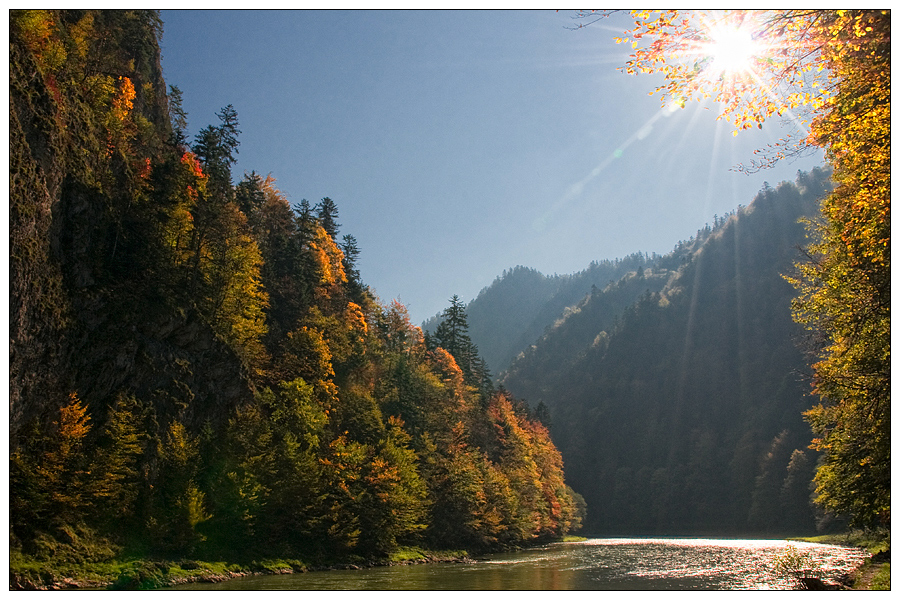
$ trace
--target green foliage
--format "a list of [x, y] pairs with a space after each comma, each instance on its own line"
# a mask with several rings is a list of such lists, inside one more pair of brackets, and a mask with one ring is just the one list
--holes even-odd
[[101, 437], [97, 440], [96, 451], [91, 468], [94, 480], [88, 488], [95, 499], [96, 508], [109, 519], [127, 523], [133, 512], [141, 485], [140, 460], [145, 450], [146, 440], [140, 406], [133, 397], [120, 395], [110, 410]]
[[818, 566], [809, 555], [809, 552], [802, 551], [795, 546], [789, 544], [783, 551], [775, 555], [772, 561], [772, 567], [775, 572], [783, 576], [788, 576], [798, 580], [803, 577], [816, 577], [820, 570]]
[[466, 307], [456, 294], [450, 300], [450, 305], [442, 314], [442, 320], [435, 330], [434, 335], [426, 338], [426, 343], [433, 348], [440, 347], [448, 352], [461, 370], [466, 384], [479, 390], [482, 396], [486, 398], [493, 392], [493, 387], [490, 374], [486, 364], [479, 355], [477, 347], [472, 341], [468, 333], [469, 326], [467, 320]]
[[151, 492], [150, 520], [147, 525], [151, 542], [159, 551], [169, 554], [180, 554], [193, 552], [205, 538], [198, 527], [212, 516], [207, 512], [205, 492], [199, 488], [198, 479], [200, 463], [200, 440], [189, 433], [181, 422], [175, 421], [170, 424], [166, 436], [157, 447], [158, 468], [157, 485]]
[[365, 487], [361, 518], [362, 531], [359, 547], [380, 554], [391, 552], [402, 542], [416, 539], [416, 534], [424, 530], [428, 504], [426, 484], [417, 470], [418, 456], [409, 446], [411, 438], [402, 428], [402, 421], [392, 417], [387, 423], [389, 430], [376, 454], [366, 468]]

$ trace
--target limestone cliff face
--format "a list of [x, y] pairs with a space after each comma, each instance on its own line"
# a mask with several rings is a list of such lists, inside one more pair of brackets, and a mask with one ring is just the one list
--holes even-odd
[[63, 275], [53, 247], [61, 224], [53, 222], [53, 211], [59, 204], [65, 169], [61, 165], [62, 130], [54, 120], [55, 102], [32, 55], [11, 41], [10, 46], [10, 299], [10, 431], [16, 431], [24, 420], [36, 414], [48, 397], [61, 395], [65, 386], [62, 373], [66, 350], [65, 333], [71, 322], [71, 307], [63, 286]]
[[[72, 391], [77, 393], [98, 420], [118, 393], [131, 394], [153, 406], [161, 424], [176, 413], [191, 424], [220, 419], [226, 407], [250, 399], [253, 390], [240, 360], [191, 309], [190, 303], [168, 301], [155, 272], [153, 246], [148, 241], [154, 229], [155, 202], [165, 203], [165, 185], [158, 185], [150, 201], [136, 202], [134, 187], [141, 182], [135, 157], [161, 165], [176, 159], [178, 150], [171, 140], [165, 81], [161, 74], [157, 15], [141, 11], [14, 11], [10, 13], [10, 429], [12, 445], [20, 429], [37, 416], [44, 423]], [[126, 79], [133, 85], [133, 97], [128, 98], [132, 128], [122, 135], [113, 129], [118, 91]], [[127, 151], [115, 145], [116, 135], [127, 136]]]

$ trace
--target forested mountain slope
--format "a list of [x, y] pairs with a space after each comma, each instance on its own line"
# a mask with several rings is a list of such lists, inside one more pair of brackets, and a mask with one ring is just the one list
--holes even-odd
[[[534, 269], [521, 266], [506, 271], [480, 293], [466, 307], [471, 337], [494, 375], [498, 375], [507, 368], [513, 359], [533, 342], [570, 307], [574, 307], [594, 288], [602, 288], [631, 271], [636, 271], [649, 261], [658, 258], [636, 253], [624, 258], [613, 260], [595, 261], [585, 270], [572, 274], [547, 276]], [[437, 326], [439, 314], [424, 323], [424, 329], [431, 331]]]
[[565, 484], [561, 459], [545, 428], [526, 414], [514, 398], [468, 382], [459, 364], [481, 364], [477, 353], [430, 345], [399, 303], [381, 305], [364, 283], [355, 263], [360, 252], [352, 235], [339, 235], [338, 208], [331, 199], [291, 206], [273, 179], [246, 172], [236, 183], [231, 170], [241, 140], [237, 110], [229, 104], [190, 141], [177, 87], [166, 89], [159, 63], [162, 24], [154, 11], [10, 11], [10, 563], [102, 561], [125, 551], [139, 555], [249, 560], [264, 557], [302, 557], [321, 562], [346, 562], [348, 556], [385, 557], [402, 544], [481, 551], [558, 537], [577, 527], [584, 509]]
[[[781, 275], [791, 272], [805, 237], [799, 218], [814, 214], [817, 202], [829, 185], [826, 171], [799, 174], [797, 183], [762, 190], [755, 200], [692, 247], [686, 261], [673, 272], [646, 268], [592, 294], [513, 363], [502, 384], [534, 406], [541, 402], [550, 410], [552, 435], [563, 454], [570, 483], [592, 506], [587, 527], [591, 533], [767, 533], [804, 531], [814, 527], [808, 492], [816, 457], [807, 449], [811, 435], [800, 414], [814, 403], [808, 394], [807, 364], [797, 342], [802, 330], [791, 321], [790, 306], [793, 290]], [[638, 301], [619, 313], [609, 312], [617, 296], [634, 287], [644, 288]]]

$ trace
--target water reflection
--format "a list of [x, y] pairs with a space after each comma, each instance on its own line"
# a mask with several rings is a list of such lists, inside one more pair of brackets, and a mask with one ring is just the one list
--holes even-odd
[[249, 577], [216, 584], [181, 585], [174, 589], [313, 590], [691, 590], [702, 589], [735, 590], [790, 589], [794, 581], [779, 576], [772, 568], [774, 558], [790, 545], [807, 554], [825, 576], [835, 578], [851, 570], [868, 555], [861, 550], [828, 545], [772, 540], [661, 539], [636, 538], [592, 539], [581, 542], [552, 544], [515, 553], [493, 555], [477, 562], [464, 564], [434, 564], [375, 568], [352, 571], [329, 571], [292, 575]]

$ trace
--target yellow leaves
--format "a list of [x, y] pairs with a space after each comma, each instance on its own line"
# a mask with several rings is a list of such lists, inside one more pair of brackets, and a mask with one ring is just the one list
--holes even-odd
[[338, 289], [331, 289], [347, 282], [347, 277], [343, 267], [343, 253], [328, 233], [321, 225], [317, 225], [314, 239], [310, 242], [309, 247], [314, 258], [320, 274], [319, 288], [316, 292], [323, 298], [332, 297], [337, 293]]
[[45, 10], [19, 10], [11, 11], [10, 18], [23, 42], [32, 53], [39, 53], [49, 41], [50, 37], [55, 31], [55, 19], [51, 11]]
[[267, 331], [265, 309], [268, 305], [268, 295], [262, 287], [260, 271], [263, 262], [258, 246], [246, 227], [246, 218], [232, 202], [225, 206], [217, 217], [215, 236], [210, 236], [196, 248], [205, 259], [197, 266], [209, 283], [205, 307], [209, 321], [216, 333], [221, 336], [251, 369], [260, 372], [267, 357], [260, 340]]
[[89, 473], [83, 468], [87, 463], [82, 452], [82, 445], [91, 428], [86, 406], [82, 405], [75, 392], [71, 392], [68, 398], [68, 402], [60, 408], [58, 419], [53, 423], [55, 430], [54, 435], [48, 440], [47, 447], [35, 469], [49, 493], [51, 501], [57, 503], [66, 508], [78, 508], [84, 500], [80, 485], [84, 476]]
[[814, 390], [825, 402], [804, 413], [817, 436], [812, 447], [826, 453], [816, 475], [818, 503], [833, 511], [848, 513], [864, 523], [889, 505], [889, 449], [881, 441], [889, 438], [890, 372], [890, 319], [889, 296], [890, 266], [890, 19], [871, 11], [839, 11], [829, 33], [833, 38], [823, 51], [837, 91], [823, 106], [822, 114], [813, 122], [811, 138], [826, 149], [834, 170], [835, 190], [822, 201], [823, 222], [815, 228], [818, 239], [811, 249], [816, 260], [798, 266], [802, 277], [792, 282], [800, 293], [793, 305], [795, 319], [817, 334], [821, 345], [814, 371]]
[[117, 90], [111, 101], [109, 112], [106, 118], [107, 138], [107, 148], [110, 156], [116, 147], [125, 145], [130, 137], [134, 134], [134, 125], [125, 123], [133, 107], [133, 102], [136, 96], [136, 91], [130, 77], [119, 76]]
[[178, 421], [173, 421], [170, 425], [167, 432], [166, 442], [160, 448], [161, 457], [166, 462], [174, 466], [183, 467], [189, 466], [193, 460], [197, 457], [199, 445], [197, 440], [190, 435], [183, 424]]
[[81, 59], [87, 58], [91, 38], [95, 35], [94, 28], [94, 13], [89, 11], [74, 25], [70, 27], [69, 34], [76, 53]]
[[324, 381], [334, 377], [331, 352], [322, 332], [314, 328], [304, 326], [288, 334], [285, 344], [284, 361], [286, 368], [290, 369], [291, 373], [286, 375], [293, 377], [301, 377], [310, 382]]
[[112, 117], [121, 122], [124, 122], [133, 107], [133, 101], [137, 95], [133, 84], [130, 78], [122, 76], [118, 77], [119, 85], [119, 91], [112, 103]]
[[368, 332], [368, 327], [362, 310], [360, 306], [352, 302], [349, 302], [345, 311], [344, 316], [350, 330], [360, 332], [361, 335], [366, 335]]
[[87, 407], [82, 405], [75, 392], [69, 394], [69, 403], [64, 406], [60, 409], [60, 415], [59, 419], [56, 423], [57, 429], [57, 434], [62, 442], [68, 447], [79, 443], [87, 434], [91, 428], [89, 424], [90, 418], [87, 414]]
[[67, 55], [65, 47], [58, 38], [56, 17], [53, 11], [43, 10], [16, 10], [10, 12], [10, 20], [23, 43], [35, 56], [43, 72], [47, 75], [60, 68], [65, 62]]
[[[636, 26], [622, 37], [615, 39], [620, 43], [632, 40], [634, 52], [623, 69], [628, 73], [660, 73], [668, 82], [655, 91], [697, 100], [711, 97], [724, 106], [724, 115], [734, 115], [735, 131], [742, 130], [786, 109], [794, 110], [801, 106], [815, 107], [827, 93], [823, 86], [816, 86], [814, 94], [792, 95], [791, 89], [801, 89], [805, 84], [805, 73], [823, 65], [818, 50], [822, 43], [823, 30], [813, 14], [788, 11], [690, 11], [680, 19], [678, 11], [663, 11], [654, 20], [647, 11], [632, 11]], [[732, 70], [717, 74], [709, 70], [718, 63], [716, 37], [733, 27], [744, 28], [752, 23], [756, 29], [752, 37], [754, 54], [743, 69], [738, 62]], [[774, 30], [771, 26], [777, 19], [786, 22], [787, 26]], [[637, 41], [646, 37], [651, 42], [640, 48]]]

